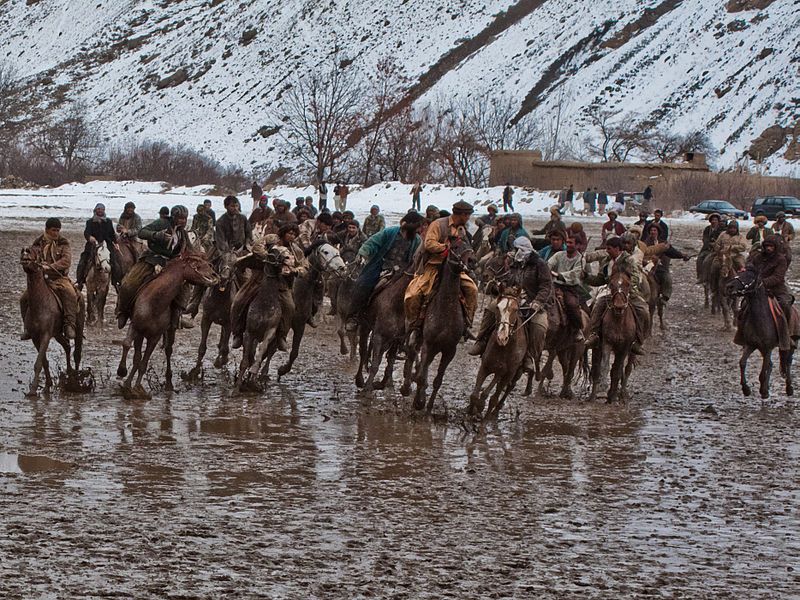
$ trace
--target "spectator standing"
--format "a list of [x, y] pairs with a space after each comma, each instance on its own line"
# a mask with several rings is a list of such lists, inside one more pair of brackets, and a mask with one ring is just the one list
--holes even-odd
[[607, 191], [603, 190], [598, 193], [597, 202], [600, 215], [603, 215], [607, 210], [608, 201], [608, 197], [606, 192]]
[[310, 196], [305, 196], [305, 207], [309, 212], [311, 217], [315, 218], [318, 212], [317, 208], [313, 204], [313, 198]]
[[341, 182], [337, 181], [333, 190], [334, 198], [334, 205], [335, 211], [341, 212], [342, 208], [341, 207], [341, 199], [340, 195], [341, 191]]
[[212, 207], [212, 202], [210, 199], [206, 199], [203, 203], [205, 207], [205, 214], [211, 218], [212, 226], [216, 226], [216, 216], [214, 211]]
[[370, 214], [364, 219], [363, 228], [362, 227], [363, 232], [368, 238], [385, 229], [385, 223], [384, 216], [380, 213], [380, 209], [378, 205], [373, 205], [370, 210]]
[[421, 197], [422, 185], [418, 180], [412, 187], [410, 194], [412, 197], [412, 205], [411, 209], [420, 212], [421, 210]]
[[345, 211], [347, 206], [347, 200], [349, 193], [349, 188], [346, 184], [342, 184], [339, 190], [340, 202], [340, 206], [339, 210]]
[[327, 197], [328, 191], [326, 183], [324, 179], [320, 183], [318, 188], [319, 198], [319, 210], [321, 211], [327, 209]]
[[589, 187], [584, 195], [584, 212], [589, 215], [593, 217], [596, 212], [596, 205], [597, 196], [596, 187], [594, 192]]
[[601, 236], [604, 246], [607, 238], [621, 236], [625, 231], [625, 227], [617, 219], [617, 212], [611, 209], [608, 213], [608, 220], [603, 225], [601, 231]]
[[504, 212], [513, 212], [514, 209], [513, 204], [513, 196], [514, 192], [509, 183], [506, 183], [503, 193], [502, 200], [503, 198], [503, 208]]
[[574, 190], [571, 184], [566, 194], [566, 200], [563, 207], [562, 214], [566, 214], [569, 210], [570, 215], [574, 215], [574, 208], [573, 204], [574, 198]]

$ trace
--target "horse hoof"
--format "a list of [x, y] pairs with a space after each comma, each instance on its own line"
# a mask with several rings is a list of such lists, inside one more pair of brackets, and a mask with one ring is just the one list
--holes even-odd
[[425, 407], [425, 401], [423, 397], [423, 399], [417, 398], [414, 402], [413, 406], [415, 410], [423, 410]]
[[742, 392], [744, 396], [749, 397], [751, 394], [751, 389], [750, 387], [745, 385], [746, 386], [742, 386]]
[[349, 350], [347, 348], [343, 347], [341, 347], [340, 350], [340, 355], [344, 356], [349, 354]]
[[128, 372], [127, 368], [124, 366], [122, 366], [117, 369], [117, 376], [121, 378], [123, 378], [127, 376]]
[[222, 368], [226, 365], [228, 361], [228, 357], [217, 357], [214, 362], [213, 366], [218, 369]]
[[562, 390], [560, 393], [560, 398], [566, 400], [570, 400], [574, 399], [574, 393], [570, 390]]
[[405, 385], [401, 386], [400, 391], [401, 396], [406, 397], [410, 395], [411, 391], [410, 387], [411, 386], [403, 384]]

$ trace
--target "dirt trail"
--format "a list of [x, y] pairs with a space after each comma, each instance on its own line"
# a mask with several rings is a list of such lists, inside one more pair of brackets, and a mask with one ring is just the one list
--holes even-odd
[[[633, 399], [626, 407], [512, 395], [497, 424], [470, 433], [453, 424], [471, 389], [478, 360], [460, 351], [432, 420], [412, 414], [409, 401], [389, 390], [370, 399], [357, 395], [347, 359], [339, 356], [332, 324], [311, 332], [293, 373], [258, 397], [232, 395], [230, 374], [210, 368], [214, 355], [209, 351], [205, 381], [191, 387], [180, 381], [177, 394], [156, 393], [150, 402], [128, 402], [115, 392], [116, 329], [90, 333], [86, 361], [98, 376], [98, 390], [89, 395], [24, 398], [34, 357], [32, 345], [15, 340], [21, 325], [16, 304], [23, 281], [17, 251], [32, 235], [10, 233], [2, 236], [0, 312], [0, 596], [6, 598], [56, 597], [219, 598], [224, 596], [307, 598], [396, 597], [400, 598], [685, 596], [690, 597], [795, 597], [800, 586], [800, 449], [795, 402], [780, 395], [781, 381], [776, 375], [770, 402], [742, 398], [737, 383], [738, 351], [719, 321], [702, 311], [700, 291], [694, 284], [694, 263], [674, 264], [675, 292], [667, 312], [669, 330], [648, 343], [649, 354], [632, 378]], [[191, 369], [199, 331], [179, 332], [176, 371]], [[700, 238], [698, 225], [676, 226], [679, 243]]]

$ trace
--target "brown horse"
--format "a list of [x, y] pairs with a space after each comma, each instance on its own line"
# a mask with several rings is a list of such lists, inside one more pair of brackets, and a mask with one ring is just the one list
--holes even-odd
[[737, 299], [729, 291], [729, 285], [737, 276], [731, 252], [718, 252], [712, 263], [709, 276], [712, 295], [712, 315], [718, 311], [722, 313], [725, 331], [731, 331], [731, 317], [737, 318]]
[[[727, 293], [732, 296], [740, 296], [744, 298], [740, 316], [737, 323], [737, 335], [743, 346], [740, 361], [740, 380], [742, 391], [745, 396], [750, 396], [752, 392], [746, 377], [746, 368], [749, 357], [757, 350], [762, 356], [762, 366], [759, 376], [759, 389], [762, 399], [768, 398], [772, 365], [772, 351], [779, 346], [779, 334], [773, 317], [769, 299], [763, 285], [754, 272], [748, 270], [741, 273], [729, 282]], [[794, 349], [779, 351], [781, 375], [785, 378], [786, 385], [785, 389], [787, 396], [793, 396], [793, 388], [791, 372]], [[796, 310], [793, 305], [792, 310]]]
[[[360, 324], [359, 333], [359, 355], [360, 359], [355, 381], [356, 385], [368, 393], [375, 389], [380, 390], [391, 384], [394, 363], [405, 335], [404, 294], [414, 274], [404, 271], [397, 271], [392, 278], [372, 299]], [[383, 357], [388, 352], [387, 363], [382, 380], [374, 383]], [[406, 361], [405, 375], [408, 380], [413, 362], [413, 358]], [[368, 376], [365, 383], [362, 371], [368, 367]]]
[[[420, 410], [426, 407], [426, 395], [429, 367], [436, 355], [441, 355], [431, 394], [427, 401], [427, 412], [431, 411], [447, 368], [455, 355], [458, 343], [464, 332], [466, 322], [460, 299], [460, 273], [467, 269], [473, 254], [472, 247], [459, 238], [452, 243], [447, 257], [440, 268], [435, 289], [428, 303], [421, 332], [421, 342], [414, 379], [417, 387], [414, 403], [415, 409]], [[408, 380], [403, 385], [404, 391], [409, 389]]]
[[202, 303], [201, 338], [196, 365], [189, 373], [189, 379], [196, 378], [201, 372], [211, 326], [216, 323], [221, 329], [218, 347], [218, 355], [214, 362], [214, 368], [221, 368], [227, 364], [230, 350], [229, 345], [231, 330], [230, 314], [232, 301], [238, 288], [235, 266], [237, 259], [236, 253], [230, 252], [220, 256], [217, 262], [216, 269], [220, 282], [206, 291]]
[[76, 337], [73, 352], [69, 340], [63, 333], [63, 317], [60, 305], [55, 294], [47, 284], [44, 274], [49, 267], [42, 262], [39, 248], [31, 247], [22, 250], [20, 263], [27, 277], [27, 296], [22, 316], [26, 330], [30, 335], [37, 352], [37, 357], [34, 367], [34, 377], [29, 389], [28, 396], [36, 396], [42, 368], [45, 372], [45, 392], [52, 388], [52, 378], [47, 357], [47, 352], [50, 340], [54, 339], [64, 348], [68, 373], [72, 372], [72, 359], [75, 370], [79, 369], [81, 359], [85, 313], [85, 307], [82, 297], [78, 293], [79, 312], [76, 324]]
[[92, 245], [89, 268], [86, 277], [86, 289], [87, 323], [91, 325], [97, 324], [102, 328], [104, 324], [104, 314], [111, 274], [111, 254], [105, 243]]
[[[519, 304], [519, 289], [512, 288], [500, 296], [497, 302], [497, 310], [499, 314], [497, 329], [493, 332], [483, 353], [474, 389], [470, 397], [468, 412], [479, 417], [483, 411], [486, 399], [494, 388], [494, 394], [490, 401], [486, 416], [491, 419], [496, 417], [521, 374], [523, 364], [528, 347], [527, 328], [520, 315]], [[489, 375], [493, 376], [491, 383], [483, 388], [484, 382]]]
[[647, 298], [650, 320], [648, 330], [648, 336], [652, 335], [656, 314], [659, 318], [660, 328], [663, 332], [666, 328], [663, 319], [663, 314], [665, 303], [660, 293], [661, 289], [658, 281], [655, 276], [655, 269], [651, 269], [646, 275], [643, 280], [642, 291], [643, 296]]
[[[130, 392], [134, 375], [138, 375], [134, 391], [136, 396], [148, 397], [141, 383], [148, 366], [150, 358], [159, 340], [163, 337], [166, 360], [166, 390], [173, 391], [171, 360], [176, 324], [173, 316], [174, 308], [173, 303], [178, 297], [184, 283], [209, 286], [216, 285], [219, 280], [211, 266], [202, 255], [185, 251], [178, 256], [170, 260], [158, 275], [143, 285], [136, 296], [131, 314], [130, 324], [126, 338], [122, 343], [123, 349], [117, 373], [121, 377], [128, 375], [123, 385], [123, 391]], [[128, 374], [126, 363], [128, 352], [133, 345], [134, 349], [133, 367]], [[142, 347], [145, 339], [147, 344], [143, 354]]]
[[631, 355], [631, 347], [636, 339], [636, 324], [634, 310], [630, 303], [631, 281], [625, 273], [614, 273], [608, 284], [610, 299], [601, 323], [601, 348], [593, 353], [592, 376], [592, 388], [589, 400], [596, 400], [598, 390], [609, 368], [610, 354], [614, 353], [614, 361], [611, 370], [611, 382], [607, 397], [608, 402], [616, 402], [627, 395], [627, 375], [630, 371], [626, 367]]
[[135, 238], [125, 237], [120, 237], [117, 246], [111, 251], [117, 253], [117, 260], [121, 276], [124, 276], [138, 260], [141, 254], [141, 247]]

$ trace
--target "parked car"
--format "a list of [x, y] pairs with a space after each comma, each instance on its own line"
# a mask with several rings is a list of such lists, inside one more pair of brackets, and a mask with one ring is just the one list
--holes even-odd
[[754, 201], [751, 212], [752, 216], [759, 214], [764, 214], [769, 220], [774, 220], [778, 212], [783, 212], [788, 216], [800, 216], [800, 201], [796, 197], [788, 196], [765, 196], [767, 197], [758, 198]]
[[689, 212], [707, 214], [717, 213], [734, 218], [749, 219], [749, 215], [746, 211], [736, 208], [729, 202], [721, 200], [707, 200], [701, 202], [696, 205], [689, 208]]

